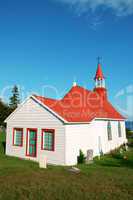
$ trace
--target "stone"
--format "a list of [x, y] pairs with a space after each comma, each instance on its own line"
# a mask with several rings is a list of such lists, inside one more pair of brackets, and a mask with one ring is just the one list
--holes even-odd
[[71, 167], [73, 168], [68, 169], [68, 171], [75, 173], [80, 173], [80, 169], [75, 167]]
[[40, 155], [39, 166], [41, 168], [47, 168], [47, 157], [43, 155]]
[[94, 150], [90, 149], [88, 150], [87, 151], [86, 164], [90, 164], [93, 163], [93, 151]]

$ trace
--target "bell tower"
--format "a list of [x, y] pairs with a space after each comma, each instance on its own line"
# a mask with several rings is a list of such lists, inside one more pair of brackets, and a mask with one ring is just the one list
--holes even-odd
[[94, 91], [98, 93], [100, 97], [104, 98], [102, 99], [107, 99], [107, 92], [105, 84], [105, 78], [103, 74], [101, 65], [100, 61], [100, 57], [96, 58], [98, 59], [97, 69], [96, 74], [94, 79], [95, 81], [95, 86]]
[[103, 74], [101, 65], [100, 61], [100, 57], [98, 57], [98, 62], [96, 74], [94, 79], [95, 81], [95, 88], [105, 88], [105, 78]]

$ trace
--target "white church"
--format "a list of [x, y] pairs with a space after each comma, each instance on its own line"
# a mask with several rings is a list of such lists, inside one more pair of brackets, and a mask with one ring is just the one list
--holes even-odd
[[107, 153], [123, 144], [127, 142], [125, 127], [125, 119], [111, 104], [108, 99], [107, 90], [105, 86], [105, 78], [102, 72], [101, 64], [99, 62], [95, 78], [95, 88], [91, 91], [79, 86], [75, 83], [68, 93], [63, 98], [58, 100], [40, 96], [32, 95], [23, 102], [6, 120], [7, 126], [6, 149], [6, 154], [10, 156], [14, 156], [25, 159], [29, 159], [38, 162], [45, 156], [47, 159], [47, 163], [58, 165], [73, 165], [77, 164], [77, 158], [79, 154], [79, 150], [82, 150], [86, 156], [88, 150], [93, 150], [93, 157], [102, 154]]

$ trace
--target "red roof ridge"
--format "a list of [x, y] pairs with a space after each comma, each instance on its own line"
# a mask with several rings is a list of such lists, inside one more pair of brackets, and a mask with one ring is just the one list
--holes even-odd
[[73, 86], [66, 94], [63, 98], [64, 99], [66, 97], [70, 94], [74, 92], [79, 92], [77, 91], [81, 92], [85, 92], [90, 93], [91, 91], [81, 86], [77, 85], [78, 86]]
[[43, 98], [41, 99], [45, 100], [58, 101], [60, 100], [56, 99], [55, 99], [43, 96], [37, 95], [31, 95], [37, 98], [41, 98], [39, 99]]

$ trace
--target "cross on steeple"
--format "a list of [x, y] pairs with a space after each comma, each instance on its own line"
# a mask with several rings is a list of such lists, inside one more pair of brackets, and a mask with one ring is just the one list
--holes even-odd
[[103, 58], [99, 56], [97, 58], [98, 64], [100, 64], [100, 60]]

